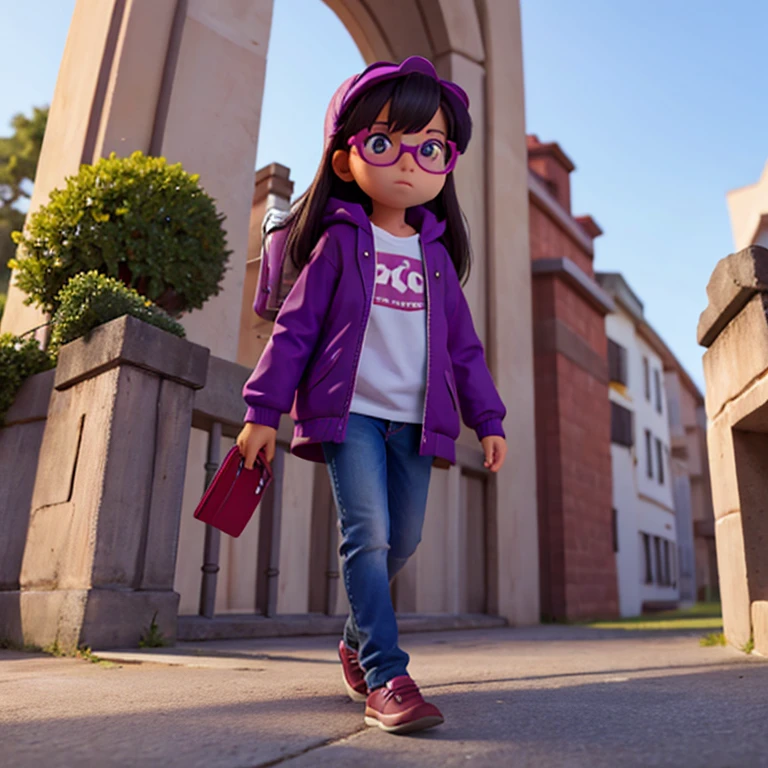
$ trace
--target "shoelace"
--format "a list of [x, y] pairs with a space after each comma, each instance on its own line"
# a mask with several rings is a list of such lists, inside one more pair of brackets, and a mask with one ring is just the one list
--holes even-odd
[[420, 703], [423, 698], [417, 685], [412, 679], [399, 683], [395, 688], [387, 688], [385, 696], [385, 701], [394, 698], [396, 702], [400, 704], [405, 703]]

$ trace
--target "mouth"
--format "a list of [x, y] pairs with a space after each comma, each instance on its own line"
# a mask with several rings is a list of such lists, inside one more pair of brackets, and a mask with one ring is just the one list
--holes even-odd
[[414, 186], [409, 182], [404, 180], [399, 180], [395, 182], [396, 184], [403, 185], [410, 187]]

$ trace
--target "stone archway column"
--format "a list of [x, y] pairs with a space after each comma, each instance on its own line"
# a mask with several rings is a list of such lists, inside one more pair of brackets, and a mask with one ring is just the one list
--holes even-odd
[[[30, 208], [32, 212], [46, 202], [51, 190], [62, 185], [84, 163], [90, 163], [114, 151], [121, 157], [138, 150], [182, 163], [186, 171], [199, 174], [202, 186], [216, 199], [218, 209], [225, 214], [228, 245], [233, 252], [220, 294], [210, 299], [204, 308], [182, 318], [189, 340], [214, 348], [217, 355], [234, 361], [237, 355], [240, 303], [245, 270], [251, 198], [273, 0], [166, 0], [152, 3], [145, 0], [77, 0], [51, 107]], [[11, 285], [0, 330], [22, 333], [46, 321], [41, 311], [23, 305], [24, 294]]]
[[476, 1], [485, 47], [485, 95], [486, 229], [488, 318], [487, 353], [500, 393], [509, 411], [505, 424], [509, 448], [507, 463], [496, 479], [494, 504], [496, 512], [498, 559], [498, 613], [515, 625], [540, 622], [540, 613], [535, 445], [532, 295], [529, 237], [527, 152], [525, 134], [523, 74], [519, 2]]

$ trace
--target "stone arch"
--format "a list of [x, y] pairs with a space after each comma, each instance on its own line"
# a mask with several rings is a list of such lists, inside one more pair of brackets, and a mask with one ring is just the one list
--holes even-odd
[[[77, 0], [54, 96], [30, 209], [40, 207], [52, 189], [81, 165], [113, 151], [123, 155], [137, 149], [166, 156], [196, 173], [227, 217], [229, 244], [235, 253], [221, 293], [200, 310], [183, 318], [189, 339], [212, 348], [217, 356], [236, 361], [253, 176], [273, 0], [181, 0], [152, 4], [137, 0]], [[490, 570], [491, 608], [514, 623], [538, 622], [539, 604], [534, 443], [533, 361], [526, 160], [519, 2], [486, 0], [324, 0], [340, 17], [367, 60], [422, 54], [432, 59], [441, 76], [458, 81], [471, 97], [476, 133], [456, 182], [470, 225], [478, 267], [466, 291], [500, 391], [508, 406], [509, 466], [492, 484], [490, 538], [497, 552]], [[39, 312], [22, 304], [23, 296], [12, 284], [0, 330], [21, 333], [44, 322]], [[463, 435], [464, 443], [476, 445], [473, 435]], [[461, 494], [460, 481], [452, 489]]]

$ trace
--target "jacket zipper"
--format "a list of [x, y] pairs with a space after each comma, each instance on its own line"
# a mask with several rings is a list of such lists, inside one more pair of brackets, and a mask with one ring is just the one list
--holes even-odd
[[424, 401], [422, 424], [422, 446], [426, 441], [426, 425], [427, 403], [429, 388], [430, 371], [431, 367], [430, 353], [431, 349], [430, 341], [431, 323], [430, 325], [431, 311], [431, 302], [429, 294], [429, 269], [427, 263], [426, 252], [426, 248], [420, 238], [420, 246], [422, 251], [426, 304], [426, 332], [427, 364]]

